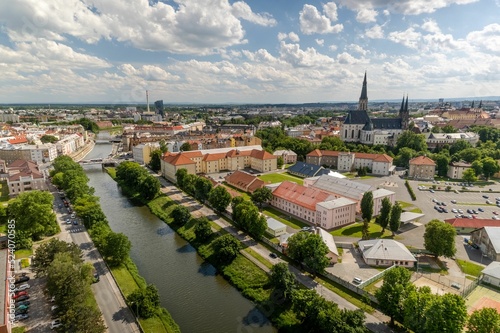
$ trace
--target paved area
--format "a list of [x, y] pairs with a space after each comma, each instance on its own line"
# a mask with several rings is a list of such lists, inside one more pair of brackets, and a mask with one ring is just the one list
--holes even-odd
[[[253, 240], [244, 233], [238, 230], [224, 220], [220, 218], [209, 208], [200, 204], [190, 197], [186, 195], [176, 187], [163, 178], [158, 176], [158, 174], [152, 173], [157, 176], [162, 185], [162, 192], [168, 195], [171, 199], [188, 207], [194, 217], [206, 216], [230, 233], [263, 257], [267, 259], [274, 264], [284, 261], [278, 258], [272, 260], [268, 255], [272, 252], [262, 245]], [[307, 275], [306, 275], [294, 267], [289, 265], [290, 271], [294, 273], [297, 278], [302, 284], [311, 289], [315, 289], [319, 293], [326, 299], [338, 304], [339, 308], [353, 310], [358, 309], [356, 306], [328, 289], [324, 288]], [[366, 326], [374, 332], [392, 332], [385, 323], [389, 321], [389, 318], [380, 312], [376, 311], [374, 315], [366, 313]], [[252, 262], [258, 262], [255, 258], [251, 257]]]
[[476, 287], [472, 293], [468, 296], [466, 300], [466, 304], [469, 314], [475, 310], [479, 309], [483, 307], [490, 307], [495, 308], [500, 312], [500, 294], [496, 290], [486, 286], [481, 285]]
[[344, 248], [342, 256], [342, 262], [326, 269], [326, 271], [346, 281], [351, 281], [355, 277], [359, 277], [363, 282], [381, 272], [377, 269], [373, 268], [365, 263], [361, 255], [358, 251], [354, 249]]

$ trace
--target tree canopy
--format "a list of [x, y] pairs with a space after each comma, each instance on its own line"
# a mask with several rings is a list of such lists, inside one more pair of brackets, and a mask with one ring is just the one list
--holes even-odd
[[322, 273], [329, 263], [329, 259], [325, 256], [330, 252], [328, 248], [319, 235], [307, 232], [299, 232], [292, 235], [288, 240], [288, 252], [289, 256], [300, 263], [304, 262], [312, 270], [317, 273]]
[[225, 212], [228, 206], [231, 202], [231, 196], [224, 186], [217, 186], [211, 190], [208, 196], [208, 200], [210, 204], [216, 211], [221, 212]]
[[425, 225], [424, 241], [424, 245], [425, 249], [437, 256], [453, 257], [456, 252], [455, 240], [456, 232], [453, 226], [447, 223], [444, 223], [438, 220], [432, 220]]

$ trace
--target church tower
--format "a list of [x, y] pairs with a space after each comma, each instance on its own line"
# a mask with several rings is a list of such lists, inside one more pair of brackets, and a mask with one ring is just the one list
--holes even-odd
[[408, 130], [409, 124], [409, 118], [408, 99], [408, 94], [406, 97], [406, 102], [404, 96], [403, 97], [402, 103], [401, 106], [399, 113], [399, 115], [401, 119], [401, 129], [404, 130]]
[[368, 98], [367, 93], [367, 81], [366, 70], [365, 73], [362, 90], [361, 93], [359, 100], [359, 103], [358, 110], [363, 111], [367, 111]]

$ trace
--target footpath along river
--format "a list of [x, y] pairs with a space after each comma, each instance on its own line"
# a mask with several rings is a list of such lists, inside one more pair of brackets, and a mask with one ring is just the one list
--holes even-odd
[[[95, 188], [95, 195], [101, 198], [101, 205], [113, 231], [124, 233], [130, 240], [132, 244], [131, 257], [138, 267], [140, 275], [158, 288], [162, 304], [171, 314], [183, 332], [190, 333], [212, 332], [217, 333], [248, 332], [269, 333], [277, 331], [252, 302], [243, 297], [240, 293], [220, 276], [216, 274], [215, 268], [203, 260], [192, 246], [175, 233], [170, 227], [150, 212], [148, 208], [135, 206], [119, 191], [115, 182], [97, 166], [85, 166], [86, 173], [90, 180], [89, 185]], [[98, 144], [84, 159], [106, 158], [111, 151], [111, 144]]]

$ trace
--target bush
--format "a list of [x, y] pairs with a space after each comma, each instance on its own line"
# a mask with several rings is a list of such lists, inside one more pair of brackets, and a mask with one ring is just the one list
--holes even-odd
[[405, 182], [405, 185], [407, 189], [412, 200], [412, 201], [416, 201], [416, 196], [411, 186], [408, 181], [407, 179]]

